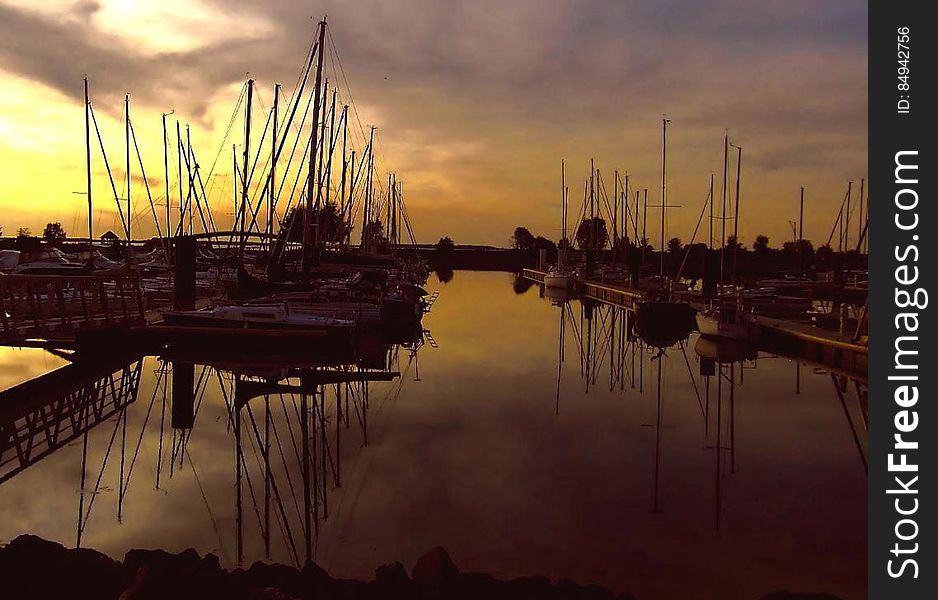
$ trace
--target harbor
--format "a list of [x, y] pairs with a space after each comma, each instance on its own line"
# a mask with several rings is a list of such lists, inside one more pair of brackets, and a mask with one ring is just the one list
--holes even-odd
[[[458, 1], [450, 9], [410, 0], [399, 7], [248, 3], [183, 8], [106, 2], [41, 8], [0, 3], [12, 41], [0, 64], [16, 92], [0, 100], [0, 158], [11, 167], [0, 188], [0, 570], [10, 597], [322, 599], [442, 598], [855, 600], [866, 596], [869, 399], [869, 190], [863, 131], [849, 95], [817, 84], [831, 76], [786, 37], [750, 72], [724, 54], [724, 35], [682, 36], [675, 30], [708, 20], [688, 2], [679, 24], [653, 6], [532, 4], [484, 9]], [[683, 43], [680, 53], [639, 42], [647, 29]]]

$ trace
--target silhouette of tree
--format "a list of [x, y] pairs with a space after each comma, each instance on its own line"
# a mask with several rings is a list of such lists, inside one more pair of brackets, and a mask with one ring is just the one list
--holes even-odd
[[542, 236], [539, 236], [534, 239], [534, 247], [539, 250], [544, 249], [548, 250], [549, 253], [556, 252], [557, 248], [556, 244], [552, 241]]
[[437, 250], [444, 251], [450, 251], [455, 248], [455, 244], [451, 238], [447, 236], [440, 238], [436, 245]]
[[42, 237], [48, 244], [53, 245], [59, 244], [66, 239], [66, 233], [60, 222], [49, 222], [45, 227]]
[[[345, 222], [334, 203], [324, 204], [318, 211], [319, 237], [320, 242], [338, 242], [344, 240], [349, 231], [349, 224]], [[305, 206], [295, 206], [288, 212], [283, 221], [283, 227], [279, 234], [280, 239], [288, 232], [289, 233], [288, 242], [303, 242], [303, 229]]]
[[767, 236], [759, 234], [756, 238], [755, 242], [754, 242], [752, 247], [754, 252], [761, 255], [767, 253], [769, 250], [769, 239]]
[[667, 243], [667, 249], [669, 253], [674, 254], [678, 254], [682, 249], [682, 243], [679, 238], [675, 237], [670, 239]]
[[383, 224], [380, 220], [374, 220], [365, 224], [362, 234], [364, 239], [369, 240], [373, 243], [380, 243], [386, 241]]
[[515, 274], [513, 282], [513, 292], [519, 295], [526, 293], [533, 285], [533, 282], [520, 274]]
[[534, 244], [535, 238], [527, 228], [519, 226], [514, 231], [512, 238], [512, 244], [514, 248], [522, 250], [529, 250], [534, 248]]
[[27, 227], [20, 227], [17, 231], [17, 238], [27, 238], [32, 236], [31, 232], [29, 228]]
[[437, 277], [440, 282], [445, 284], [450, 282], [454, 276], [454, 270], [447, 266], [440, 266], [435, 269]]
[[731, 235], [727, 237], [725, 247], [727, 250], [731, 250], [735, 248], [739, 249], [742, 248], [742, 244], [738, 243], [736, 236]]
[[600, 216], [582, 220], [577, 230], [575, 238], [579, 248], [586, 250], [596, 250], [603, 249], [606, 245], [609, 239], [605, 221]]

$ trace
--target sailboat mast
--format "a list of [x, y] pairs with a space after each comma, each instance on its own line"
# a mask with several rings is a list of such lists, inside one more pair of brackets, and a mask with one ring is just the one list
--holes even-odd
[[709, 202], [709, 239], [708, 248], [712, 251], [713, 241], [713, 214], [714, 192], [714, 176], [712, 172], [710, 175]]
[[88, 206], [88, 225], [89, 253], [90, 255], [93, 242], [93, 214], [92, 191], [91, 160], [90, 116], [89, 84], [86, 76], [83, 81], [84, 85], [85, 115], [86, 159], [86, 190]]
[[734, 216], [734, 232], [733, 237], [734, 241], [733, 254], [733, 281], [734, 287], [737, 282], [737, 261], [739, 244], [738, 235], [739, 213], [740, 191], [741, 161], [743, 147], [737, 146], [737, 158], [736, 187], [736, 196]]
[[249, 79], [247, 83], [247, 94], [245, 114], [245, 132], [243, 156], [242, 181], [241, 194], [241, 203], [239, 211], [240, 222], [239, 227], [240, 233], [242, 237], [242, 248], [245, 238], [245, 232], [246, 214], [248, 207], [249, 163], [252, 106], [254, 79]]
[[349, 184], [347, 204], [348, 217], [346, 221], [348, 225], [346, 236], [346, 241], [347, 245], [351, 245], [351, 236], [353, 211], [352, 208], [354, 196], [355, 180], [355, 163], [356, 153], [354, 149], [350, 153], [349, 176]]
[[[309, 174], [308, 187], [304, 217], [302, 266], [303, 272], [308, 272], [311, 265], [309, 248], [310, 236], [309, 228], [312, 214], [312, 205], [316, 182], [315, 177], [316, 150], [318, 146], [318, 133], [321, 104], [322, 78], [322, 71], [323, 67], [326, 19], [319, 22], [319, 32], [317, 44], [317, 67], [314, 87], [315, 91], [311, 129], [309, 160]], [[314, 240], [317, 244], [319, 240]]]
[[183, 157], [181, 147], [181, 130], [179, 120], [176, 120], [177, 142], [177, 158], [178, 188], [178, 199], [179, 221], [178, 228], [180, 235], [184, 233], [183, 229], [184, 215], [184, 211], [182, 173], [182, 165]]
[[170, 182], [169, 178], [167, 129], [166, 122], [167, 113], [162, 113], [162, 120], [164, 159], [164, 171], [165, 199], [166, 205], [165, 209], [166, 221], [166, 235], [172, 237], [171, 228], [171, 215]]
[[[341, 205], [340, 215], [341, 214], [343, 223], [345, 222], [346, 200], [346, 181], [348, 168], [347, 155], [347, 139], [348, 127], [347, 121], [348, 105], [344, 105], [341, 121], [342, 131], [342, 167], [339, 197], [339, 201]], [[344, 235], [341, 242], [345, 243]]]
[[130, 252], [131, 230], [131, 191], [130, 136], [129, 94], [125, 94], [125, 101], [124, 105], [125, 113], [125, 130], [126, 166], [125, 168], [126, 182], [127, 230], [128, 252]]
[[272, 251], [273, 243], [272, 237], [273, 231], [275, 194], [276, 182], [276, 170], [278, 154], [277, 150], [279, 101], [280, 84], [276, 83], [274, 88], [273, 111], [272, 121], [273, 121], [272, 133], [271, 156], [271, 169], [269, 182], [268, 199], [267, 222], [266, 231], [268, 235], [268, 242]]
[[618, 240], [618, 203], [619, 199], [618, 188], [618, 171], [617, 168], [614, 172], [614, 188], [612, 214], [613, 236], [613, 253], [615, 253], [616, 243]]
[[562, 217], [562, 225], [561, 229], [562, 235], [561, 241], [565, 244], [566, 236], [566, 196], [565, 173], [565, 162], [562, 158], [561, 165], [561, 181], [562, 203], [561, 209]]
[[667, 137], [667, 123], [670, 121], [666, 118], [662, 118], [662, 161], [661, 184], [661, 221], [660, 244], [660, 275], [664, 276], [665, 229], [666, 191], [666, 159]]
[[191, 236], [194, 232], [193, 226], [194, 216], [194, 204], [198, 206], [198, 198], [195, 187], [195, 175], [194, 171], [195, 167], [195, 160], [191, 142], [191, 130], [189, 124], [187, 124], [186, 131], [186, 163], [187, 169], [189, 190], [188, 191], [187, 202], [189, 218], [189, 227], [188, 232]]
[[337, 92], [337, 87], [333, 89], [330, 113], [329, 138], [329, 155], [326, 164], [326, 170], [325, 187], [326, 185], [325, 198], [326, 204], [331, 204], [331, 190], [332, 168], [336, 138], [335, 127]]
[[645, 248], [647, 244], [647, 232], [646, 228], [647, 222], [647, 199], [648, 189], [644, 187], [643, 192], [643, 206], [642, 229], [642, 264], [644, 264], [645, 252]]
[[726, 133], [724, 139], [724, 154], [723, 177], [722, 192], [721, 233], [721, 248], [720, 283], [722, 284], [724, 280], [724, 268], [725, 260], [724, 260], [726, 240], [726, 208], [727, 194], [728, 160], [728, 133]]

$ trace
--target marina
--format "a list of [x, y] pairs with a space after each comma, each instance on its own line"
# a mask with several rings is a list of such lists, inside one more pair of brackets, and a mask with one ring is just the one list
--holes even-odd
[[[517, 3], [482, 9], [469, 3], [335, 6], [283, 2], [152, 6], [110, 2], [46, 6], [0, 3], [0, 24], [12, 41], [0, 53], [0, 69], [16, 91], [1, 96], [0, 160], [9, 166], [0, 193], [0, 569], [10, 597], [313, 599], [445, 598], [855, 600], [866, 596], [869, 399], [869, 207], [864, 132], [847, 89], [863, 89], [865, 69], [835, 81], [799, 36], [754, 34], [776, 23], [838, 24], [850, 40], [852, 11], [811, 6], [797, 20], [753, 14], [737, 24], [734, 10], [701, 11], [691, 3]], [[838, 41], [837, 57], [866, 57], [857, 45]], [[747, 69], [728, 40], [736, 39], [760, 68]], [[735, 25], [710, 29], [715, 14]]]

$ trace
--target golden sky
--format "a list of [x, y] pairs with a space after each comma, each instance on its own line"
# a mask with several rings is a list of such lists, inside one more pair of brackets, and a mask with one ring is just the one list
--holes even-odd
[[[689, 240], [707, 191], [709, 175], [715, 172], [719, 196], [724, 130], [744, 149], [740, 237], [747, 244], [764, 232], [775, 246], [792, 237], [789, 221], [797, 219], [799, 187], [806, 187], [805, 238], [826, 242], [848, 182], [866, 176], [867, 128], [866, 7], [861, 3], [838, 1], [547, 0], [433, 2], [429, 0], [337, 2], [266, 1], [0, 0], [0, 165], [0, 222], [7, 236], [23, 225], [38, 233], [47, 221], [60, 220], [69, 234], [86, 235], [85, 182], [82, 76], [89, 75], [95, 109], [121, 197], [124, 173], [123, 96], [130, 93], [132, 118], [153, 194], [162, 206], [164, 185], [160, 114], [174, 110], [169, 127], [189, 125], [203, 174], [219, 156], [209, 187], [217, 222], [231, 223], [231, 145], [242, 142], [240, 119], [226, 138], [227, 126], [247, 74], [257, 80], [254, 126], [262, 130], [276, 81], [290, 94], [319, 18], [326, 13], [341, 65], [330, 55], [325, 76], [340, 80], [342, 100], [354, 102], [357, 145], [361, 147], [359, 126], [377, 125], [379, 179], [390, 169], [398, 173], [418, 241], [431, 242], [446, 234], [459, 243], [506, 244], [516, 225], [556, 240], [560, 227], [560, 159], [566, 159], [572, 220], [579, 210], [591, 156], [612, 190], [612, 171], [629, 172], [634, 188], [646, 188], [656, 204], [660, 188], [661, 117], [669, 116], [668, 199], [683, 208], [670, 211], [667, 235]], [[95, 235], [118, 227], [113, 193], [95, 147]], [[134, 155], [134, 230], [152, 234], [153, 222]], [[649, 210], [648, 238], [658, 240], [658, 216]]]

